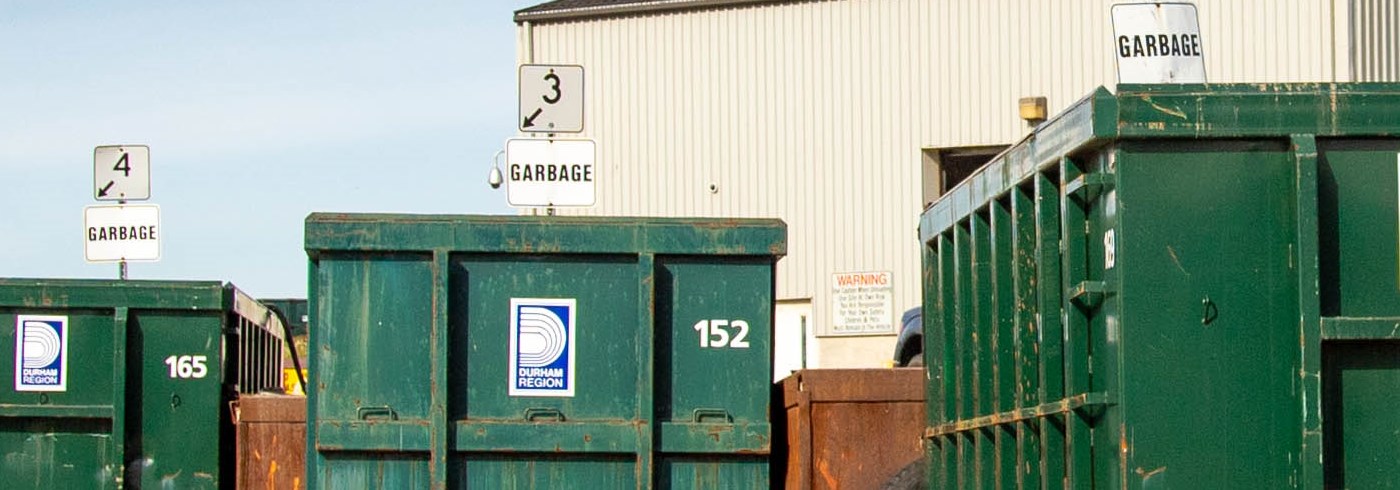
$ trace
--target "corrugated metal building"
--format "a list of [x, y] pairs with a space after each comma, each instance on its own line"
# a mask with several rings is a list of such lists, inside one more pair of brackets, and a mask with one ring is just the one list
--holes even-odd
[[[582, 65], [586, 69], [584, 131], [580, 136], [597, 140], [597, 206], [565, 212], [608, 215], [781, 217], [789, 224], [789, 255], [779, 265], [776, 376], [798, 367], [867, 367], [883, 365], [892, 356], [899, 313], [920, 303], [917, 219], [921, 211], [963, 167], [978, 163], [1027, 133], [1016, 111], [1019, 97], [1047, 96], [1052, 115], [1099, 86], [1116, 83], [1110, 10], [1109, 0], [833, 0], [811, 1], [700, 0], [561, 0], [517, 11], [519, 62]], [[1210, 82], [1270, 82], [1394, 80], [1400, 70], [1396, 61], [1400, 8], [1386, 0], [1200, 0], [1196, 2]], [[891, 286], [867, 291], [835, 284], [840, 273], [887, 272]]]

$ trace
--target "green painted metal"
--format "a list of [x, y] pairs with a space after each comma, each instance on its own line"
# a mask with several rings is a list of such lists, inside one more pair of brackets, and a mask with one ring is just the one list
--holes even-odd
[[1100, 89], [1038, 129], [936, 202], [921, 217], [926, 300], [930, 478], [939, 488], [1171, 488], [1202, 483], [1230, 488], [1389, 488], [1400, 453], [1400, 353], [1400, 112], [1400, 84], [1252, 84], [1155, 86], [1121, 85], [1117, 94]]
[[292, 336], [306, 335], [308, 331], [309, 320], [308, 303], [307, 299], [286, 298], [272, 299], [258, 298], [259, 302], [281, 314]]
[[[306, 221], [312, 331], [307, 488], [760, 488], [769, 486], [771, 344], [774, 264], [785, 252], [785, 226], [778, 220], [312, 214]], [[572, 338], [560, 360], [572, 355], [573, 393], [512, 393], [512, 337], [522, 339], [511, 319], [521, 304], [556, 301], [555, 313]]]
[[[280, 357], [281, 327], [269, 311], [232, 286], [214, 282], [0, 279], [0, 370], [7, 388], [0, 390], [0, 472], [15, 488], [233, 488], [233, 429], [227, 404], [238, 393], [280, 388]], [[66, 319], [66, 360], [66, 384], [60, 391], [20, 391], [16, 377], [19, 319], [37, 315]], [[195, 367], [194, 357], [186, 358], [188, 369], [180, 369], [181, 356], [203, 356], [203, 369]]]

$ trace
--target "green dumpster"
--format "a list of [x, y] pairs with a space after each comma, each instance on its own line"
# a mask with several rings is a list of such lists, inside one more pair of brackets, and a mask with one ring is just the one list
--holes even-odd
[[921, 219], [929, 403], [926, 436], [931, 486], [941, 488], [1396, 488], [1400, 446], [1400, 138], [1400, 84], [1252, 84], [1238, 85], [1120, 86], [1116, 95], [1101, 88], [1006, 151], [925, 211]]
[[81, 488], [233, 488], [234, 441], [228, 403], [240, 393], [280, 389], [281, 327], [267, 309], [233, 287], [216, 282], [0, 279], [0, 354], [0, 376], [10, 386], [0, 391], [0, 471], [6, 488], [72, 489]]
[[306, 221], [305, 240], [310, 261], [311, 345], [307, 488], [765, 488], [769, 485], [771, 348], [775, 262], [785, 253], [785, 226], [778, 220], [312, 214]]

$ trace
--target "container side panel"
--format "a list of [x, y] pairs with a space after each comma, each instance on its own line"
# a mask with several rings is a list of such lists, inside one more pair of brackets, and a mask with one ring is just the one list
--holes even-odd
[[884, 400], [861, 400], [841, 401], [833, 400], [825, 403], [814, 403], [812, 410], [814, 488], [857, 488], [867, 484], [886, 482], [921, 455], [917, 436], [922, 431], [917, 423], [924, 408], [922, 403]]
[[454, 480], [460, 483], [452, 488], [481, 488], [515, 490], [562, 488], [637, 488], [635, 459], [626, 455], [600, 455], [582, 456], [525, 454], [520, 455], [486, 454], [467, 456], [454, 465]]
[[110, 436], [102, 433], [110, 431], [110, 425], [89, 419], [39, 418], [7, 418], [0, 418], [0, 472], [4, 477], [7, 487], [57, 490], [84, 488], [102, 489], [115, 488], [116, 479], [113, 471], [121, 465], [109, 465]]
[[1300, 402], [1295, 385], [1301, 356], [1297, 330], [1297, 272], [1290, 251], [1295, 225], [1293, 163], [1285, 141], [1121, 143], [1117, 161], [1119, 230], [1116, 266], [1121, 279], [1121, 356], [1133, 363], [1123, 370], [1120, 405], [1127, 427], [1124, 439], [1129, 487], [1158, 487], [1207, 482], [1222, 488], [1286, 488], [1300, 463]]
[[658, 458], [657, 477], [658, 487], [681, 490], [759, 488], [769, 488], [768, 467], [768, 459], [758, 455], [707, 455], [703, 456], [675, 456]]
[[[11, 405], [37, 407], [41, 405], [62, 406], [111, 406], [113, 402], [112, 372], [113, 368], [113, 333], [114, 323], [111, 310], [64, 310], [25, 308], [0, 308], [0, 373], [0, 406]], [[67, 385], [65, 391], [37, 392], [15, 391], [16, 320], [19, 315], [67, 316], [68, 320], [67, 351]]]
[[[1036, 273], [1036, 288], [1038, 311], [1036, 321], [1038, 325], [1037, 352], [1039, 357], [1037, 369], [1040, 380], [1038, 395], [1040, 404], [1049, 403], [1062, 399], [1065, 393], [1064, 344], [1063, 280], [1060, 255], [1061, 233], [1061, 203], [1057, 171], [1050, 173], [1038, 173], [1034, 176], [1037, 238], [1036, 249], [1037, 264]], [[1061, 489], [1064, 483], [1067, 428], [1062, 417], [1048, 417], [1040, 419], [1041, 437], [1041, 459], [1039, 463], [1044, 489]]]
[[429, 488], [430, 480], [427, 453], [407, 453], [403, 452], [389, 453], [353, 453], [327, 453], [319, 481], [322, 489], [361, 489], [372, 490], [413, 489]]
[[[634, 420], [638, 370], [635, 361], [635, 330], [637, 323], [637, 273], [636, 256], [546, 255], [464, 255], [454, 258], [450, 283], [450, 320], [452, 336], [448, 414], [453, 420], [474, 419], [525, 423], [531, 420]], [[546, 328], [526, 316], [547, 310], [557, 317], [558, 325]], [[517, 336], [517, 376], [511, 376], [511, 335]], [[521, 308], [515, 317], [521, 328], [512, 325], [512, 302]], [[573, 308], [535, 306], [570, 303]], [[516, 381], [516, 395], [511, 394], [512, 380]], [[541, 359], [536, 353], [550, 354]]]
[[[232, 446], [232, 428], [222, 390], [223, 363], [217, 361], [222, 357], [224, 320], [220, 312], [135, 311], [130, 330], [128, 361], [140, 363], [139, 377], [128, 377], [128, 414], [140, 417], [139, 432], [127, 441], [128, 481], [140, 482], [141, 488], [218, 488], [224, 476], [221, 472], [221, 451], [191, 449], [196, 441], [206, 441], [216, 437]], [[205, 368], [200, 370], [200, 358]]]
[[[1060, 226], [1062, 231], [1061, 262], [1063, 269], [1063, 291], [1072, 291], [1093, 279], [1087, 233], [1088, 213], [1095, 207], [1082, 195], [1078, 197], [1068, 195], [1070, 186], [1093, 171], [1089, 164], [1066, 157], [1059, 163], [1062, 186]], [[1095, 336], [1103, 333], [1093, 331], [1094, 309], [1078, 301], [1071, 293], [1062, 306], [1064, 310], [1063, 364], [1065, 396], [1071, 397], [1090, 392], [1094, 387], [1089, 367], [1091, 359], [1089, 349]], [[1081, 411], [1073, 411], [1056, 417], [1065, 420], [1066, 433], [1065, 482], [1069, 488], [1083, 488], [1092, 485], [1093, 456], [1091, 437], [1093, 420]], [[1111, 464], [1105, 460], [1099, 464]], [[1115, 456], [1105, 452], [1105, 456]]]
[[1397, 171], [1400, 166], [1400, 140], [1320, 140], [1319, 145], [1318, 205], [1319, 219], [1319, 277], [1323, 316], [1370, 317], [1400, 317], [1400, 231], [1397, 226], [1400, 209], [1400, 186]]
[[1400, 342], [1392, 341], [1323, 342], [1324, 438], [1324, 455], [1326, 488], [1400, 489], [1400, 479], [1396, 479], [1396, 465], [1400, 458], [1400, 387]]
[[[749, 382], [760, 373], [769, 373], [772, 348], [772, 298], [755, 292], [769, 291], [773, 270], [770, 262], [734, 258], [682, 259], [658, 257], [657, 328], [658, 356], [656, 382], [666, 384], [657, 387], [656, 400], [659, 420], [681, 423], [765, 423], [769, 409], [769, 384]], [[770, 445], [763, 433], [764, 440], [747, 442], [766, 448]]]
[[319, 264], [317, 287], [320, 300], [316, 338], [318, 369], [310, 374], [318, 380], [319, 395], [316, 399], [316, 421], [335, 421], [424, 420], [428, 417], [431, 366], [432, 276], [430, 256], [341, 254], [323, 257]]
[[[1012, 344], [1015, 385], [1012, 390], [1014, 409], [1038, 406], [1039, 377], [1038, 372], [1038, 329], [1036, 317], [1039, 312], [1036, 291], [1036, 238], [1034, 196], [1034, 188], [1021, 185], [1012, 190], [1012, 233], [1014, 238], [1012, 253], [1014, 308], [1014, 319]], [[1017, 464], [1015, 486], [1019, 488], [1040, 488], [1040, 442], [1039, 427], [1042, 420], [1030, 419], [1017, 424]]]

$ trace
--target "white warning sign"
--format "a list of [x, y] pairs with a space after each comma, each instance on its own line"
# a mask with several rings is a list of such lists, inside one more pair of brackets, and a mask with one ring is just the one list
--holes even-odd
[[890, 272], [854, 272], [833, 274], [832, 295], [832, 324], [828, 335], [865, 335], [894, 333], [893, 312], [893, 285]]
[[509, 333], [509, 396], [574, 397], [575, 340], [577, 311], [576, 299], [511, 298]]

